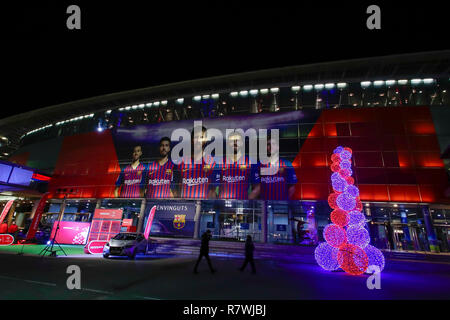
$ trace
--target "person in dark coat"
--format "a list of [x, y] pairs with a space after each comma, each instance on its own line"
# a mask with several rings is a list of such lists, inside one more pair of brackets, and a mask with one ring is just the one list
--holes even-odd
[[254, 261], [253, 253], [255, 248], [253, 243], [252, 238], [250, 235], [247, 235], [246, 241], [245, 244], [245, 258], [244, 262], [242, 266], [239, 270], [242, 271], [244, 270], [248, 263], [250, 263], [252, 269], [252, 273], [255, 274], [256, 272]]
[[214, 273], [216, 271], [212, 266], [209, 255], [209, 242], [211, 238], [211, 230], [208, 230], [202, 234], [201, 243], [200, 253], [194, 268], [194, 273], [198, 273], [197, 269], [201, 259], [204, 255], [208, 263], [211, 273]]

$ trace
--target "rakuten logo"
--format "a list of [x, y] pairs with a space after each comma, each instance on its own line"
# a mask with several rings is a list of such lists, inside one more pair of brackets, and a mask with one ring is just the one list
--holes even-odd
[[126, 185], [130, 185], [139, 184], [141, 180], [139, 179], [133, 179], [129, 180], [124, 180], [124, 184]]
[[208, 183], [208, 178], [206, 177], [202, 177], [204, 178], [183, 178], [183, 184], [185, 184], [189, 186], [193, 186], [203, 184]]
[[245, 181], [245, 176], [223, 176], [223, 181], [229, 183], [233, 183], [238, 182]]
[[149, 185], [157, 186], [160, 185], [166, 185], [171, 183], [171, 181], [167, 179], [152, 179], [154, 180], [149, 180]]
[[285, 181], [284, 177], [261, 177], [261, 182], [266, 183], [274, 183], [283, 182]]

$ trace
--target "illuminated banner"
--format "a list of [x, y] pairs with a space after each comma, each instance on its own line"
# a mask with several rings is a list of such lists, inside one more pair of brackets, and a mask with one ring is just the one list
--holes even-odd
[[2, 211], [1, 215], [0, 216], [0, 224], [2, 224], [4, 219], [8, 213], [14, 201], [15, 200], [9, 200], [6, 204]]
[[[94, 215], [89, 232], [88, 243], [90, 243], [93, 241], [108, 241], [117, 234], [120, 233], [122, 222], [123, 211], [120, 209], [95, 209]], [[89, 253], [88, 249], [89, 248], [85, 247], [85, 252]]]
[[123, 211], [120, 209], [95, 209], [94, 215], [93, 219], [122, 219], [122, 217]]
[[194, 223], [195, 211], [195, 202], [193, 201], [186, 202], [182, 201], [153, 201], [148, 203], [147, 209], [152, 208], [156, 208], [155, 210], [154, 217], [150, 232], [151, 235], [168, 236], [176, 236], [193, 237], [194, 229], [195, 221]]
[[10, 245], [14, 243], [14, 237], [12, 235], [8, 234], [0, 234], [0, 246], [6, 246]]
[[148, 216], [146, 225], [144, 233], [145, 238], [148, 239], [151, 228], [154, 218], [156, 210], [156, 206], [153, 206], [150, 210], [149, 216]]
[[34, 217], [31, 224], [27, 234], [26, 239], [29, 240], [34, 238], [39, 226], [40, 221], [42, 217], [43, 212], [45, 208], [47, 199], [49, 198], [50, 193], [45, 193], [40, 200], [35, 212]]
[[122, 221], [122, 225], [123, 227], [127, 227], [132, 226], [133, 220], [134, 219], [123, 219]]
[[[118, 128], [113, 137], [120, 166], [120, 172], [117, 177], [114, 192], [114, 197], [129, 198], [168, 199], [172, 198], [185, 199], [240, 199], [289, 200], [294, 192], [294, 186], [298, 183], [292, 162], [298, 153], [298, 141], [292, 142], [287, 138], [295, 138], [298, 133], [298, 122], [304, 119], [313, 124], [319, 115], [317, 112], [310, 114], [300, 111], [275, 114], [260, 114], [245, 116], [232, 116], [217, 118], [205, 118], [200, 121], [186, 120], [136, 126], [132, 128]], [[292, 148], [292, 144], [296, 144], [296, 148]], [[200, 154], [200, 159], [194, 157]], [[181, 222], [183, 217], [177, 217]]]
[[[86, 244], [88, 233], [89, 233], [90, 223], [86, 222], [61, 221], [60, 221], [59, 224], [59, 229], [56, 237], [56, 241], [61, 244], [77, 244], [82, 245]], [[51, 234], [50, 239], [53, 239], [58, 225], [58, 221], [55, 221], [52, 230]]]
[[106, 243], [108, 243], [108, 241], [99, 241], [93, 240], [95, 241], [90, 241], [88, 245], [87, 246], [87, 253], [94, 254], [99, 254], [103, 253], [103, 249]]

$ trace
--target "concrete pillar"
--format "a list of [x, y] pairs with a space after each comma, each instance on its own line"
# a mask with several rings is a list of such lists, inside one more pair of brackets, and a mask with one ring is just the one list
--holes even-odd
[[58, 217], [58, 221], [62, 221], [63, 219], [64, 214], [66, 205], [66, 198], [64, 198], [60, 206], [59, 216]]
[[140, 212], [138, 218], [137, 232], [143, 232], [143, 229], [142, 231], [145, 216], [146, 200], [145, 198], [144, 198], [141, 203]]
[[12, 223], [12, 221], [14, 214], [16, 206], [16, 200], [12, 205], [10, 209], [8, 215], [7, 220], [8, 228]]
[[30, 216], [31, 219], [33, 219], [37, 208], [40, 201], [40, 199], [36, 200], [35, 199], [33, 206]]
[[423, 216], [424, 218], [424, 222], [429, 242], [431, 252], [435, 252], [438, 253], [439, 251], [439, 247], [438, 245], [436, 233], [434, 232], [432, 220], [430, 212], [428, 206], [423, 206], [422, 209]]
[[199, 239], [200, 218], [201, 214], [201, 202], [202, 201], [198, 200], [196, 202], [196, 210], [194, 218], [195, 225], [194, 226], [194, 239]]
[[411, 240], [411, 236], [409, 231], [407, 214], [406, 211], [402, 210], [400, 212], [401, 218], [401, 222], [402, 224], [406, 224], [406, 226], [402, 226], [402, 229], [404, 233], [406, 241], [407, 241], [407, 250], [413, 249]]
[[268, 234], [267, 221], [268, 220], [267, 217], [268, 217], [267, 212], [267, 203], [266, 201], [262, 201], [262, 219], [261, 223], [262, 243], [267, 243]]

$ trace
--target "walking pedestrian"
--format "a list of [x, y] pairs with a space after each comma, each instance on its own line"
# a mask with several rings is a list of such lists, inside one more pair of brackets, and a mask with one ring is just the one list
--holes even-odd
[[209, 255], [209, 242], [211, 238], [211, 230], [208, 229], [207, 231], [202, 234], [200, 253], [194, 268], [194, 273], [196, 274], [198, 273], [197, 269], [201, 259], [204, 257], [206, 258], [207, 262], [211, 272], [212, 273], [216, 272], [216, 271], [212, 266]]
[[245, 258], [244, 262], [242, 266], [239, 270], [242, 271], [244, 270], [248, 263], [250, 263], [252, 269], [252, 273], [255, 274], [256, 272], [254, 261], [253, 253], [255, 248], [253, 243], [252, 238], [250, 235], [247, 235], [246, 241], [245, 244]]

